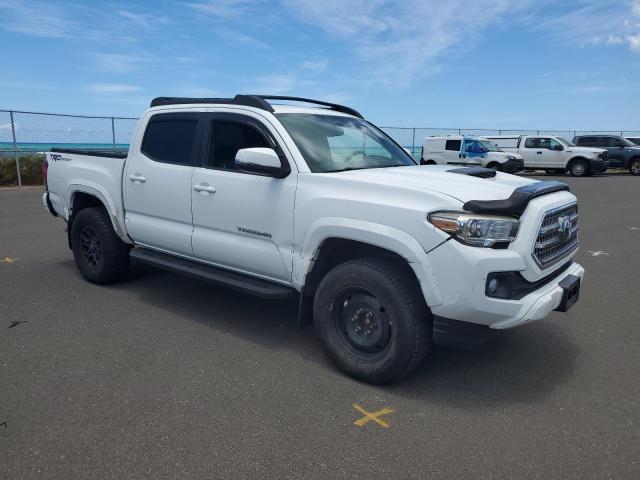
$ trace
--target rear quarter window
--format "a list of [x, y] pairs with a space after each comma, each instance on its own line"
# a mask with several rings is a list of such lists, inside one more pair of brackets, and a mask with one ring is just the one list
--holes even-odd
[[142, 153], [151, 159], [158, 162], [185, 165], [192, 165], [193, 148], [198, 118], [196, 114], [190, 113], [169, 113], [167, 114], [157, 114], [151, 117], [147, 125], [143, 139], [141, 149]]

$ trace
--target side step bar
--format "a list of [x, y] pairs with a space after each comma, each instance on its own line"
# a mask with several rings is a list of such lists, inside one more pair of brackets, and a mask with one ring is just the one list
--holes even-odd
[[290, 297], [298, 293], [293, 288], [228, 270], [208, 265], [141, 247], [136, 247], [131, 250], [130, 254], [131, 258], [165, 269], [186, 275], [264, 298], [273, 299], [282, 299]]

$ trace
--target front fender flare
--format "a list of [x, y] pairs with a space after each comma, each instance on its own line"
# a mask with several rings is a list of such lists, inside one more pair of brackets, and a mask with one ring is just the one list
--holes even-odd
[[394, 252], [404, 258], [410, 265], [419, 281], [427, 305], [431, 307], [442, 303], [438, 285], [433, 269], [425, 251], [418, 241], [407, 233], [396, 228], [371, 222], [339, 217], [326, 217], [317, 220], [310, 226], [298, 250], [298, 254], [294, 256], [293, 275], [292, 279], [295, 286], [299, 289], [303, 287], [307, 273], [311, 271], [315, 259], [324, 241], [330, 238], [340, 238], [362, 242]]

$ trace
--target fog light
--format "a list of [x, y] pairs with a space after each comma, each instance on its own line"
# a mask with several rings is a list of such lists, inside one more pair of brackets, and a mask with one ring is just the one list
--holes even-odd
[[485, 294], [490, 297], [495, 298], [507, 299], [511, 298], [512, 276], [512, 272], [495, 272], [488, 275], [485, 287]]
[[498, 281], [496, 278], [492, 278], [494, 279], [489, 280], [487, 287], [487, 293], [491, 295], [495, 294], [498, 288]]

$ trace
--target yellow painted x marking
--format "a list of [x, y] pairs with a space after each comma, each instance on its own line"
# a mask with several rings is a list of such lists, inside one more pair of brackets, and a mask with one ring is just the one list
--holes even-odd
[[20, 260], [20, 258], [16, 258], [6, 257], [4, 259], [0, 259], [0, 262], [5, 263], [13, 263], [17, 260]]
[[391, 408], [386, 407], [376, 412], [369, 412], [357, 404], [353, 404], [354, 409], [355, 409], [364, 415], [364, 417], [360, 419], [355, 421], [354, 424], [361, 427], [368, 423], [369, 421], [373, 421], [385, 428], [389, 428], [389, 424], [383, 420], [382, 421], [379, 417], [395, 412], [395, 410]]

